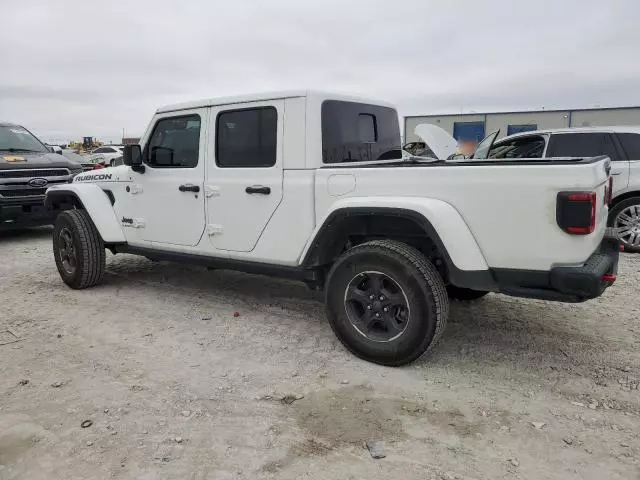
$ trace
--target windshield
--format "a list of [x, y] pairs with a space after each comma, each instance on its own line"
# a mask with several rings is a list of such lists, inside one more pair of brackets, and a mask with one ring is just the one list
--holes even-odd
[[488, 159], [488, 154], [495, 140], [499, 133], [499, 130], [490, 134], [483, 140], [478, 145], [474, 154], [473, 155], [473, 159]]
[[17, 126], [0, 125], [0, 151], [21, 152], [40, 152], [45, 153], [49, 151], [39, 140], [24, 128]]

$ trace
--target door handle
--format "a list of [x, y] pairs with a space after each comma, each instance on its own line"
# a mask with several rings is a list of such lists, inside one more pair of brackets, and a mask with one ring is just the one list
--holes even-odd
[[248, 194], [259, 194], [268, 195], [272, 192], [271, 191], [270, 187], [266, 186], [254, 185], [256, 186], [250, 186], [246, 187], [245, 192]]
[[623, 173], [621, 172], [611, 172], [611, 175], [614, 176], [620, 175]]
[[200, 191], [200, 187], [197, 185], [188, 184], [184, 184], [179, 186], [179, 191], [182, 192], [192, 192], [196, 193]]

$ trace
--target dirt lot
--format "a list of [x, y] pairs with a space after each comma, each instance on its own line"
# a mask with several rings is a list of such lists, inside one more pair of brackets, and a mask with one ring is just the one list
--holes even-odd
[[[52, 260], [50, 234], [47, 229], [0, 237], [0, 479], [299, 479], [358, 479], [369, 478], [438, 479], [640, 479], [640, 300], [640, 256], [623, 255], [619, 282], [599, 300], [577, 305], [556, 304], [491, 295], [473, 304], [454, 303], [444, 338], [429, 356], [406, 368], [390, 369], [363, 362], [348, 354], [335, 338], [325, 320], [320, 296], [298, 284], [261, 277], [160, 263], [129, 256], [109, 256], [105, 285], [91, 290], [73, 291], [62, 285]], [[373, 459], [362, 442], [378, 440], [387, 458]]]

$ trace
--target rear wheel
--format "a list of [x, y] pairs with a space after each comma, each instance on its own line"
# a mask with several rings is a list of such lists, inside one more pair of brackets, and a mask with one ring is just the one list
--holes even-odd
[[329, 273], [326, 288], [326, 299], [327, 315], [332, 328], [342, 343], [354, 354], [368, 361], [390, 366], [398, 366], [411, 362], [419, 357], [435, 344], [444, 329], [448, 315], [448, 299], [443, 281], [436, 269], [419, 251], [403, 243], [390, 240], [381, 240], [368, 242], [350, 249], [337, 260]]
[[475, 300], [483, 297], [490, 292], [459, 287], [452, 285], [447, 285], [447, 292], [450, 299], [469, 301]]
[[622, 201], [613, 207], [609, 215], [609, 226], [614, 228], [619, 238], [624, 245], [625, 251], [629, 252], [640, 253], [640, 197], [633, 197]]
[[68, 210], [58, 215], [54, 228], [53, 239], [53, 248], [55, 260], [60, 276], [67, 285], [75, 289], [84, 289], [101, 283], [104, 275], [106, 256], [104, 245], [100, 235], [87, 212], [83, 210]]

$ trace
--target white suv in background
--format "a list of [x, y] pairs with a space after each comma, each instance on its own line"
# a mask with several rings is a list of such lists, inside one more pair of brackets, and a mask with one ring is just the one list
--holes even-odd
[[473, 158], [481, 159], [485, 158], [500, 159], [523, 158], [583, 157], [606, 155], [612, 160], [613, 200], [609, 215], [608, 225], [615, 228], [627, 251], [640, 253], [640, 126], [621, 126], [619, 127], [589, 127], [534, 131], [512, 135], [495, 142], [486, 153], [477, 151]]
[[114, 166], [113, 161], [123, 155], [123, 145], [106, 145], [93, 150], [89, 156], [89, 161], [94, 164], [99, 163], [105, 166]]

